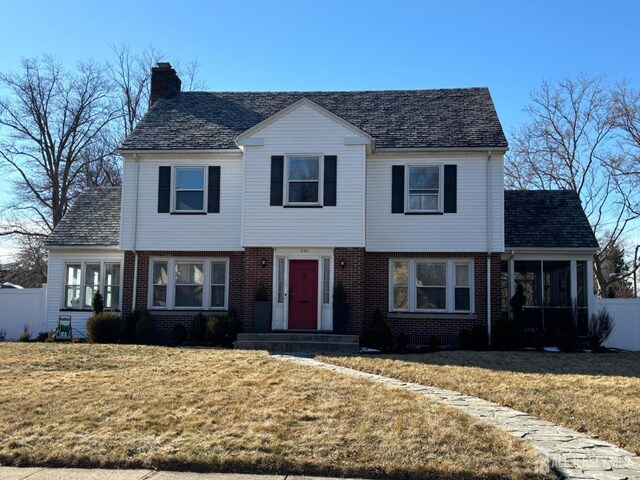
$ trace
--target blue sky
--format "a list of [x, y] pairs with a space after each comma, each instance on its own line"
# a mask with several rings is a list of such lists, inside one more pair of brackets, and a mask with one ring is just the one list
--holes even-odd
[[[0, 32], [0, 72], [17, 68], [20, 57], [52, 52], [69, 66], [82, 59], [107, 60], [112, 44], [127, 43], [135, 50], [153, 45], [166, 54], [166, 61], [198, 59], [201, 65], [200, 75], [209, 90], [328, 90], [433, 88], [489, 86], [506, 132], [527, 118], [521, 111], [530, 93], [544, 80], [554, 80], [566, 75], [607, 73], [613, 81], [625, 78], [640, 87], [640, 63], [638, 53], [640, 42], [640, 2], [633, 0], [583, 1], [403, 1], [295, 0], [283, 1], [166, 1], [140, 2], [113, 0], [108, 2], [24, 0], [2, 2], [2, 28]], [[6, 179], [0, 178], [0, 192], [6, 191]]]

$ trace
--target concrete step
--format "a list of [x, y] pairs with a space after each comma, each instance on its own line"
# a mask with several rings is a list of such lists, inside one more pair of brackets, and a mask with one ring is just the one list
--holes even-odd
[[266, 350], [270, 352], [281, 353], [331, 353], [354, 354], [359, 352], [359, 343], [316, 341], [279, 341], [275, 340], [255, 341], [239, 340], [235, 341], [235, 348], [239, 349], [260, 350]]
[[303, 333], [278, 332], [274, 333], [244, 333], [238, 334], [237, 341], [258, 342], [272, 341], [276, 342], [317, 342], [359, 344], [359, 337], [356, 335], [345, 335], [321, 333]]

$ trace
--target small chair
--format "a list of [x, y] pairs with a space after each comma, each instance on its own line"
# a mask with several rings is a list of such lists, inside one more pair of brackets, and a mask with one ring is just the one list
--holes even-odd
[[56, 329], [55, 336], [55, 340], [69, 340], [69, 341], [73, 339], [73, 333], [71, 320], [71, 316], [60, 316], [58, 321], [58, 325]]

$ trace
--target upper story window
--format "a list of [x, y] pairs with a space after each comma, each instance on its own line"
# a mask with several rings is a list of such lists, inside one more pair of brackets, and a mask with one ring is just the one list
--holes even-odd
[[438, 165], [431, 165], [427, 166], [408, 166], [407, 204], [409, 212], [439, 212], [442, 210], [441, 205], [441, 167]]
[[174, 199], [175, 203], [174, 210], [178, 212], [200, 212], [204, 211], [205, 183], [205, 169], [202, 167], [175, 167], [175, 180]]
[[321, 167], [320, 156], [308, 155], [289, 155], [287, 158], [287, 180], [286, 184], [287, 188], [287, 204], [320, 204], [320, 189]]

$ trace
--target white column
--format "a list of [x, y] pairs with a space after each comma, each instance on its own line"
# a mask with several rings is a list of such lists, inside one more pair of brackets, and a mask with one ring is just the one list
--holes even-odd
[[570, 260], [570, 293], [571, 303], [572, 309], [577, 303], [577, 264], [576, 260]]
[[586, 267], [587, 271], [586, 280], [586, 291], [585, 293], [587, 298], [588, 314], [589, 316], [595, 313], [595, 296], [594, 292], [593, 275], [593, 260], [588, 260]]

